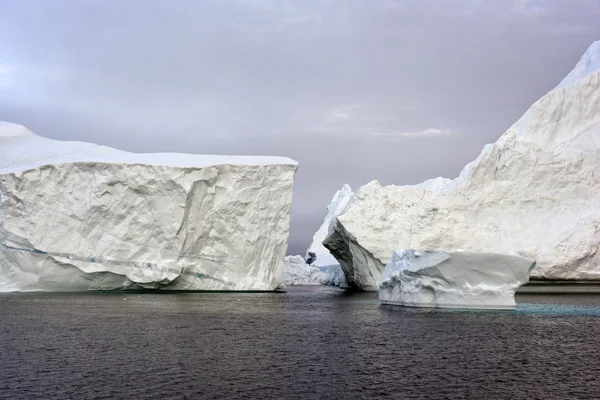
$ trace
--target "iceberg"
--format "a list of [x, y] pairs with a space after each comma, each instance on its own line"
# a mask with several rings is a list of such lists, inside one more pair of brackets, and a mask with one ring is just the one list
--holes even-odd
[[351, 188], [348, 184], [344, 184], [341, 189], [336, 192], [327, 208], [327, 213], [322, 224], [313, 236], [312, 241], [306, 253], [306, 262], [311, 265], [318, 267], [325, 275], [325, 284], [343, 287], [348, 287], [344, 273], [338, 261], [323, 245], [323, 241], [329, 232], [330, 227], [336, 216], [340, 214], [346, 207], [354, 194]]
[[458, 251], [451, 253], [443, 251], [419, 251], [411, 249], [395, 251], [390, 261], [384, 269], [379, 287], [379, 298], [382, 304], [422, 307], [485, 309], [514, 309], [516, 305], [514, 296], [517, 289], [528, 282], [530, 273], [535, 267], [535, 261], [520, 257], [489, 253], [475, 253]]
[[467, 165], [455, 180], [439, 178], [411, 186], [382, 186], [375, 180], [359, 189], [342, 213], [334, 219], [324, 245], [342, 265], [350, 285], [366, 290], [376, 290], [384, 268], [396, 249], [426, 249], [453, 252], [459, 249], [470, 252], [502, 254], [536, 260], [537, 264], [531, 278], [565, 280], [600, 280], [600, 153], [600, 42], [596, 42], [587, 51], [567, 78], [531, 106], [522, 117], [493, 144], [485, 146], [478, 158]]
[[156, 154], [135, 154], [91, 143], [56, 141], [41, 137], [20, 125], [2, 122], [0, 126], [0, 291], [59, 291], [145, 289], [176, 290], [275, 290], [283, 280], [283, 261], [287, 248], [293, 184], [297, 163], [291, 159], [279, 157], [225, 156], [164, 153]]
[[286, 286], [305, 285], [331, 285], [343, 288], [347, 287], [345, 277], [339, 265], [333, 265], [322, 267], [318, 267], [310, 265], [305, 261], [303, 257], [299, 255], [293, 256], [286, 256], [284, 260], [284, 283]]
[[322, 285], [326, 284], [326, 277], [322, 271], [319, 268], [308, 265], [302, 256], [298, 255], [286, 256], [284, 260], [284, 283], [286, 286], [303, 285]]
[[335, 265], [331, 265], [323, 267], [318, 268], [324, 273], [325, 277], [325, 285], [331, 285], [338, 286], [341, 288], [347, 288], [349, 287], [346, 280], [345, 275], [339, 264]]
[[306, 260], [312, 265], [323, 267], [338, 265], [340, 264], [333, 255], [323, 245], [323, 241], [327, 235], [332, 221], [343, 211], [354, 194], [351, 188], [348, 184], [344, 184], [341, 189], [336, 192], [327, 208], [327, 213], [322, 224], [313, 236], [312, 241], [306, 252]]

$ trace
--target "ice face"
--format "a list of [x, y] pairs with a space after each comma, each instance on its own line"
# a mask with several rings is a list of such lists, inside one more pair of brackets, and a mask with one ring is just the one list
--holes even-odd
[[133, 154], [89, 143], [56, 141], [43, 138], [18, 125], [2, 123], [0, 127], [0, 291], [53, 291], [150, 288], [168, 290], [273, 290], [283, 281], [283, 260], [287, 247], [293, 184], [297, 163], [286, 158], [188, 155], [182, 154]]

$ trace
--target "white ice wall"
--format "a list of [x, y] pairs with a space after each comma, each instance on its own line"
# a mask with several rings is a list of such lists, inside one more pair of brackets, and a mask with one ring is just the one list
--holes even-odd
[[283, 260], [287, 247], [293, 182], [297, 163], [290, 159], [275, 157], [200, 156], [185, 154], [133, 154], [87, 143], [54, 141], [37, 136], [22, 126], [2, 122], [0, 126], [0, 291], [118, 289], [126, 287], [189, 290], [272, 290], [283, 281]]

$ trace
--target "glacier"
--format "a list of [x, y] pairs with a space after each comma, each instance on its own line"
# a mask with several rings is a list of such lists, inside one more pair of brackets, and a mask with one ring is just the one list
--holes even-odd
[[176, 290], [274, 290], [283, 282], [283, 261], [287, 248], [293, 184], [298, 163], [290, 159], [278, 157], [226, 156], [165, 153], [155, 154], [135, 154], [91, 143], [58, 141], [44, 138], [17, 124], [0, 122], [0, 291], [59, 291], [145, 289]]
[[341, 264], [351, 286], [366, 290], [376, 290], [383, 271], [396, 249], [420, 249], [503, 254], [537, 260], [537, 266], [531, 275], [532, 279], [577, 280], [600, 280], [600, 84], [600, 42], [595, 42], [561, 83], [538, 100], [493, 144], [486, 145], [479, 156], [465, 167], [456, 179], [437, 178], [418, 185], [402, 186], [381, 186], [376, 180], [359, 188], [342, 213], [335, 218], [323, 243]]
[[409, 249], [395, 251], [383, 272], [379, 286], [379, 299], [382, 304], [387, 304], [417, 307], [456, 308], [473, 309], [501, 309], [510, 310], [516, 307], [514, 296], [517, 289], [528, 282], [530, 273], [536, 267], [536, 262], [526, 258], [490, 253], [476, 253], [459, 251], [451, 253], [443, 251], [422, 251]]

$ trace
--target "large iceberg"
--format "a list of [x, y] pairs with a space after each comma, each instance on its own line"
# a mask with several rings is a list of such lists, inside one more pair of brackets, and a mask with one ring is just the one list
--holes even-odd
[[55, 141], [38, 136], [20, 125], [0, 122], [0, 291], [64, 291], [106, 289], [249, 290], [274, 290], [283, 280], [283, 261], [287, 247], [293, 184], [297, 163], [288, 158], [175, 154], [134, 154], [90, 143]]
[[529, 110], [492, 145], [486, 145], [478, 158], [466, 166], [455, 180], [439, 178], [413, 186], [381, 186], [376, 180], [360, 188], [344, 210], [334, 221], [324, 244], [341, 263], [351, 284], [366, 290], [376, 288], [385, 265], [389, 262], [395, 249], [411, 248], [452, 251], [462, 249], [466, 251], [512, 255], [536, 260], [538, 264], [531, 277], [554, 279], [600, 279], [600, 106], [600, 42], [596, 42], [588, 50], [571, 73], [556, 87], [531, 106]]
[[498, 254], [484, 253], [432, 251], [418, 251], [410, 249], [396, 251], [385, 268], [379, 286], [379, 299], [384, 304], [400, 305], [418, 307], [500, 309], [513, 309], [517, 306], [514, 299], [515, 291], [529, 281], [529, 275], [536, 265], [535, 261], [519, 257]]

